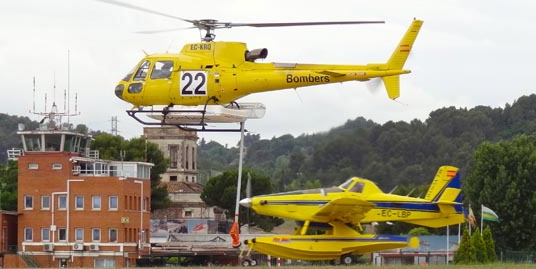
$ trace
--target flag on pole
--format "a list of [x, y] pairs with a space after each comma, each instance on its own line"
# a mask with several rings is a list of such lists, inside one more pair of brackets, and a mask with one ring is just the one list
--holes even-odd
[[471, 205], [469, 205], [469, 208], [468, 213], [466, 217], [466, 219], [470, 224], [472, 228], [476, 228], [477, 224], [477, 221], [475, 216], [471, 207]]
[[232, 246], [233, 248], [237, 248], [241, 246], [240, 238], [240, 234], [238, 221], [235, 221], [232, 225], [232, 226], [229, 232], [230, 235], [232, 240]]
[[483, 205], [482, 206], [482, 220], [498, 222], [499, 220], [499, 218], [497, 214], [491, 209]]

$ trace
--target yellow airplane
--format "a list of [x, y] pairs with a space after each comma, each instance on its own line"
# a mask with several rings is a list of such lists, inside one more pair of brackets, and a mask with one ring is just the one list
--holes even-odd
[[[314, 189], [271, 194], [246, 198], [240, 201], [241, 206], [249, 207], [259, 214], [296, 220], [301, 225], [294, 235], [280, 235], [254, 238], [244, 241], [250, 248], [259, 252], [284, 258], [308, 260], [335, 260], [341, 258], [343, 263], [351, 262], [351, 254], [358, 254], [387, 249], [418, 245], [418, 240], [401, 236], [365, 234], [360, 233], [362, 223], [398, 221], [436, 228], [464, 222], [461, 192], [461, 180], [456, 167], [441, 166], [424, 198], [418, 198], [384, 193], [371, 181], [363, 178], [353, 177], [337, 187]], [[314, 226], [328, 228], [325, 235], [307, 235], [307, 231]]]

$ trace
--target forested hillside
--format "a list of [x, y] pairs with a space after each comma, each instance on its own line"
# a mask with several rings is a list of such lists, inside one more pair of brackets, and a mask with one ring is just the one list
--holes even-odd
[[21, 144], [20, 137], [16, 134], [18, 130], [18, 124], [24, 124], [27, 130], [32, 130], [37, 128], [39, 122], [32, 121], [27, 117], [12, 116], [10, 115], [0, 113], [0, 163], [6, 163], [7, 159], [7, 150], [14, 148], [21, 148]]
[[[494, 108], [479, 106], [472, 109], [448, 107], [433, 111], [425, 121], [415, 120], [408, 122], [390, 122], [379, 124], [361, 117], [348, 121], [342, 126], [334, 128], [324, 133], [298, 136], [286, 135], [269, 139], [260, 139], [260, 135], [246, 135], [245, 141], [246, 151], [244, 166], [269, 174], [277, 190], [285, 190], [303, 187], [306, 181], [320, 180], [322, 186], [338, 185], [350, 176], [362, 176], [375, 181], [386, 191], [398, 185], [414, 185], [429, 184], [440, 165], [453, 165], [461, 168], [462, 177], [467, 174], [471, 166], [471, 160], [476, 147], [485, 141], [495, 142], [510, 139], [521, 134], [530, 134], [536, 132], [536, 95], [522, 96], [511, 104], [506, 104], [504, 108]], [[199, 166], [201, 170], [201, 178], [212, 170], [222, 171], [237, 168], [238, 151], [236, 147], [228, 149], [215, 142], [206, 143], [202, 139], [199, 149]]]
[[[425, 121], [415, 120], [408, 122], [390, 122], [379, 124], [361, 117], [348, 121], [343, 125], [322, 133], [298, 136], [286, 135], [269, 139], [260, 139], [259, 135], [247, 134], [245, 138], [246, 153], [243, 166], [270, 175], [276, 191], [303, 187], [307, 181], [319, 180], [322, 186], [338, 185], [350, 176], [361, 176], [374, 180], [385, 190], [389, 190], [395, 186], [429, 184], [439, 166], [448, 164], [460, 167], [462, 175], [468, 173], [474, 151], [478, 145], [485, 141], [495, 142], [510, 139], [520, 134], [530, 134], [536, 132], [536, 95], [522, 96], [512, 104], [506, 104], [504, 108], [494, 108], [479, 106], [471, 109], [448, 107], [433, 111]], [[207, 142], [202, 139], [199, 143], [199, 159], [200, 179], [205, 180], [216, 172], [234, 169], [238, 166], [238, 147], [226, 148], [215, 141]], [[5, 164], [7, 148], [20, 147], [19, 138], [16, 134], [18, 123], [26, 124], [26, 129], [35, 129], [38, 123], [27, 118], [0, 114], [0, 160]], [[82, 124], [76, 128], [85, 129]]]

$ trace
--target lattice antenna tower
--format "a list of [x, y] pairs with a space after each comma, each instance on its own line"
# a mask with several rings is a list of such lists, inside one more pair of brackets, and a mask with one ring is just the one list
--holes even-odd
[[117, 116], [112, 116], [111, 121], [111, 134], [117, 136], [118, 134], [118, 129], [117, 124], [118, 126], [118, 121]]

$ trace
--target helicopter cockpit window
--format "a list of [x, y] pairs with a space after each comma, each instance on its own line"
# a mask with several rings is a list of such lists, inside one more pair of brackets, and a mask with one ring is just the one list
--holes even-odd
[[151, 79], [158, 79], [169, 78], [173, 69], [173, 61], [159, 61], [155, 62], [154, 67], [151, 74]]
[[145, 80], [147, 74], [150, 66], [150, 62], [148, 61], [146, 61], [142, 63], [136, 72], [134, 76], [133, 80]]

